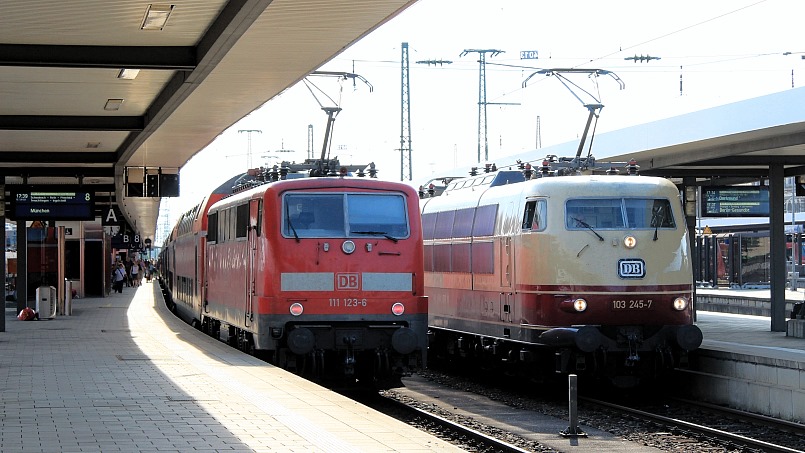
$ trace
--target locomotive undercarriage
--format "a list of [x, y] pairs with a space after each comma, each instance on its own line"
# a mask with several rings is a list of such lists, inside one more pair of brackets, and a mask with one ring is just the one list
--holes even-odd
[[500, 370], [510, 375], [516, 375], [544, 381], [554, 380], [561, 375], [574, 374], [608, 382], [617, 387], [626, 388], [638, 386], [645, 380], [652, 380], [666, 375], [674, 368], [687, 366], [688, 352], [672, 342], [664, 341], [669, 333], [652, 332], [652, 337], [644, 338], [644, 329], [634, 326], [601, 329], [600, 333], [609, 340], [589, 351], [583, 351], [573, 344], [554, 345], [519, 342], [508, 339], [483, 336], [455, 331], [435, 329], [430, 354], [438, 361], [458, 361], [495, 370]]
[[206, 316], [197, 326], [201, 331], [242, 351], [300, 375], [320, 379], [356, 381], [386, 386], [398, 385], [400, 378], [410, 374], [412, 370], [424, 366], [421, 354], [414, 351], [404, 354], [395, 351], [393, 345], [398, 348], [412, 348], [416, 344], [411, 344], [410, 329], [397, 325], [365, 327], [359, 326], [340, 326], [336, 328], [328, 326], [289, 326], [289, 333], [271, 340], [268, 348], [258, 350], [252, 333], [233, 326], [222, 325], [221, 321]]
[[398, 385], [400, 377], [409, 375], [412, 369], [416, 369], [424, 365], [421, 352], [415, 350], [418, 341], [412, 330], [405, 326], [394, 324], [374, 324], [370, 326], [334, 323], [317, 325], [286, 325], [284, 335], [277, 339], [274, 363], [302, 375], [326, 379], [354, 380], [366, 383], [385, 383], [391, 385]]

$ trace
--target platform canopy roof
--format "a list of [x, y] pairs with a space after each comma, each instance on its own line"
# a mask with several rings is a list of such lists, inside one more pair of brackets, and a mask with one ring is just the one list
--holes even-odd
[[[692, 178], [699, 184], [710, 184], [717, 180], [724, 184], [769, 178], [769, 165], [782, 164], [786, 176], [805, 175], [805, 88], [795, 88], [776, 93], [596, 135], [593, 139], [592, 154], [599, 162], [606, 161], [625, 163], [634, 159], [640, 167], [640, 174], [676, 178]], [[539, 164], [546, 155], [573, 156], [578, 150], [578, 140], [515, 155], [507, 159], [504, 165], [519, 160]], [[586, 156], [589, 149], [586, 143], [582, 155]]]
[[155, 233], [160, 197], [126, 197], [124, 178], [127, 166], [172, 173], [229, 127], [282, 92], [415, 2], [411, 0], [176, 0], [159, 3], [125, 0], [54, 1], [50, 0], [3, 0], [0, 4], [0, 174], [8, 185], [83, 184], [96, 194], [96, 205], [115, 203], [140, 234], [150, 238]]

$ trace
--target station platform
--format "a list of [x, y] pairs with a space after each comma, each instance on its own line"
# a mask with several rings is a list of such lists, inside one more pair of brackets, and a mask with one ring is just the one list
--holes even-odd
[[[693, 396], [712, 403], [727, 405], [738, 409], [799, 422], [805, 421], [805, 339], [789, 335], [785, 332], [771, 332], [771, 317], [756, 314], [744, 314], [749, 307], [753, 313], [770, 308], [770, 290], [697, 289], [697, 308], [708, 305], [698, 303], [704, 297], [716, 302], [717, 311], [696, 310], [696, 323], [703, 332], [703, 342], [700, 348], [691, 354], [691, 366], [689, 370], [679, 372], [687, 388], [693, 390]], [[790, 316], [790, 305], [805, 300], [805, 291], [786, 291], [786, 316]]]
[[50, 320], [18, 321], [14, 306], [5, 308], [6, 331], [0, 333], [0, 452], [185, 452], [189, 451], [282, 452], [398, 452], [461, 451], [448, 443], [216, 341], [175, 318], [164, 305], [157, 283], [145, 283], [139, 288], [125, 288], [123, 293], [103, 298], [73, 299], [71, 316], [59, 316]]
[[[805, 339], [786, 336], [786, 332], [771, 332], [771, 314], [770, 289], [705, 289], [697, 288], [696, 293], [696, 322], [703, 331], [705, 343], [709, 340], [770, 347], [779, 347], [805, 350]], [[793, 304], [805, 301], [805, 291], [785, 290], [786, 306], [786, 317], [790, 316]], [[729, 316], [717, 316], [724, 313]]]

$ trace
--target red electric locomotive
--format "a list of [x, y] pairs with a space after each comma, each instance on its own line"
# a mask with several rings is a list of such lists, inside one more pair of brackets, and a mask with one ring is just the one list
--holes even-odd
[[[279, 174], [263, 173], [270, 182], [255, 185], [214, 203], [205, 211], [202, 207], [194, 211], [195, 217], [207, 217], [198, 224], [197, 239], [186, 244], [176, 237], [173, 255], [191, 254], [199, 257], [193, 275], [185, 271], [173, 277], [173, 291], [174, 303], [204, 331], [253, 354], [267, 356], [274, 364], [311, 376], [345, 377], [377, 381], [393, 379], [426, 364], [427, 340], [427, 299], [424, 294], [422, 234], [417, 192], [408, 185], [369, 178], [337, 177], [296, 177], [291, 166]], [[198, 306], [177, 299], [198, 300]], [[193, 248], [202, 247], [203, 255]]]
[[700, 347], [702, 332], [694, 325], [691, 304], [693, 288], [689, 241], [677, 187], [667, 179], [637, 176], [634, 164], [626, 175], [581, 174], [577, 161], [546, 161], [538, 173], [525, 166], [452, 181], [441, 195], [422, 199], [426, 281], [430, 309], [429, 323], [434, 336], [430, 358], [467, 357], [478, 363], [535, 376], [541, 373], [572, 373], [603, 378], [623, 387], [637, 386], [646, 377], [656, 377], [685, 362], [689, 351]]

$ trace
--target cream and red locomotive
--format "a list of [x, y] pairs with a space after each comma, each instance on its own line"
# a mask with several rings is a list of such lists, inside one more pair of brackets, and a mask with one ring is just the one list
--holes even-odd
[[164, 278], [177, 314], [206, 332], [252, 354], [266, 356], [271, 362], [306, 375], [355, 378], [365, 381], [393, 379], [425, 365], [427, 350], [427, 298], [424, 293], [423, 253], [418, 194], [408, 185], [369, 178], [341, 177], [300, 177], [287, 169], [280, 173], [263, 172], [268, 181], [193, 209], [181, 219], [161, 257]]
[[634, 386], [646, 377], [661, 375], [670, 368], [685, 363], [688, 352], [700, 346], [702, 333], [693, 323], [691, 253], [678, 189], [667, 179], [634, 175], [582, 174], [578, 171], [552, 170], [548, 160], [538, 172], [526, 165], [451, 181], [441, 195], [421, 199], [425, 253], [426, 291], [429, 298], [429, 325], [433, 336], [430, 358], [469, 357], [476, 362], [528, 372], [574, 373], [605, 378], [619, 386]]

